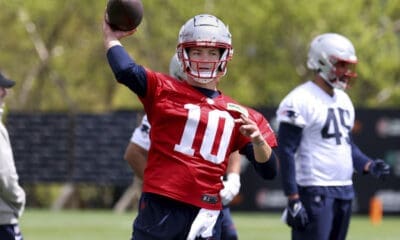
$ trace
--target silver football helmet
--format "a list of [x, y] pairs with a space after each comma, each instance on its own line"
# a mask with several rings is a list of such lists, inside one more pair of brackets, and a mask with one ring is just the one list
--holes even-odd
[[183, 73], [182, 69], [181, 64], [179, 61], [177, 54], [175, 53], [171, 59], [170, 61], [169, 68], [169, 74], [175, 78], [179, 80], [185, 80], [186, 78], [185, 73]]
[[[232, 38], [228, 28], [223, 22], [213, 15], [202, 14], [194, 17], [187, 21], [181, 28], [179, 34], [177, 50], [178, 58], [181, 64], [183, 72], [193, 77], [194, 80], [202, 84], [205, 84], [211, 81], [216, 77], [225, 75], [227, 62], [232, 58], [233, 53], [232, 42]], [[188, 49], [192, 47], [215, 47], [221, 49], [221, 56], [219, 60], [214, 62], [203, 62], [190, 60], [188, 56]], [[214, 66], [211, 71], [199, 71], [199, 63], [210, 63]]]
[[[335, 33], [325, 33], [314, 38], [311, 43], [308, 55], [307, 67], [312, 70], [316, 71], [328, 84], [334, 88], [342, 89], [346, 89], [351, 79], [358, 76], [354, 70], [356, 63], [358, 62], [354, 47], [350, 40], [343, 36]], [[339, 62], [344, 62], [349, 64], [354, 69], [349, 69], [346, 73], [342, 74], [338, 73], [335, 66]]]

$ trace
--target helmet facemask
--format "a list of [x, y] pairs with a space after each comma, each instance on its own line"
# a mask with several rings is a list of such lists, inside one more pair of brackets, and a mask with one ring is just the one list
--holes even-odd
[[[224, 47], [219, 48], [221, 55], [219, 59], [214, 61], [209, 60], [205, 61], [203, 60], [196, 60], [190, 59], [189, 54], [190, 44], [183, 44], [182, 49], [182, 55], [181, 59], [184, 71], [196, 81], [200, 83], [205, 84], [209, 82], [218, 77], [222, 76], [226, 74], [227, 68], [226, 70], [227, 62], [231, 59], [226, 56], [231, 56], [229, 48], [222, 48]], [[199, 45], [198, 43], [191, 47], [198, 47]], [[204, 45], [200, 45], [201, 47]]]
[[320, 68], [318, 71], [319, 74], [331, 87], [343, 90], [347, 89], [351, 85], [353, 80], [357, 77], [356, 68], [357, 61], [353, 62], [346, 60], [338, 58], [331, 56], [328, 61], [320, 61]]

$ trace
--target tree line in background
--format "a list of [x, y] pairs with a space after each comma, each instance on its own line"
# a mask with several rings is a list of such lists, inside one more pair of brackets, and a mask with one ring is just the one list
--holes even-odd
[[[349, 93], [357, 107], [398, 108], [400, 99], [400, 0], [340, 0], [336, 1], [320, 0], [250, 0], [246, 1], [236, 0], [143, 0], [144, 18], [135, 35], [123, 40], [124, 45], [138, 63], [155, 70], [167, 73], [169, 61], [175, 50], [179, 28], [186, 20], [199, 13], [209, 13], [217, 16], [229, 25], [233, 37], [234, 57], [228, 65], [228, 74], [222, 79], [220, 89], [240, 102], [250, 106], [276, 107], [281, 100], [292, 88], [310, 77], [305, 65], [309, 43], [316, 35], [326, 32], [338, 32], [348, 37], [354, 43], [359, 61], [357, 68], [359, 76]], [[18, 82], [8, 102], [9, 110], [27, 112], [46, 111], [101, 112], [119, 109], [142, 108], [136, 96], [124, 87], [116, 83], [107, 63], [103, 46], [101, 24], [107, 0], [75, 0], [63, 1], [41, 0], [0, 0], [0, 19], [2, 34], [0, 45], [0, 71]]]

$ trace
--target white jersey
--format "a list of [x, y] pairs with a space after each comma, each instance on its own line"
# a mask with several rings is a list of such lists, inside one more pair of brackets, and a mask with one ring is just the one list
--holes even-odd
[[301, 141], [295, 155], [296, 182], [301, 186], [343, 186], [352, 184], [353, 164], [352, 165], [351, 147], [349, 143], [349, 134], [354, 124], [355, 115], [353, 105], [347, 94], [343, 91], [335, 89], [333, 98], [330, 96], [314, 83], [309, 81], [292, 90], [282, 101], [277, 111], [277, 118], [278, 122], [286, 122], [297, 126], [303, 128]]
[[2, 117], [3, 110], [0, 103], [0, 212], [1, 210], [0, 219], [0, 225], [13, 224], [17, 224], [19, 218], [22, 214], [24, 210], [26, 201], [26, 196], [23, 188], [19, 185], [18, 180], [18, 175], [16, 170], [14, 158], [10, 140], [9, 135], [7, 130], [1, 121]]
[[142, 119], [142, 120], [141, 124], [137, 127], [135, 129], [130, 140], [133, 143], [135, 143], [143, 148], [148, 151], [150, 147], [150, 139], [149, 135], [150, 127], [151, 127], [148, 121], [147, 116], [148, 115], [144, 115]]

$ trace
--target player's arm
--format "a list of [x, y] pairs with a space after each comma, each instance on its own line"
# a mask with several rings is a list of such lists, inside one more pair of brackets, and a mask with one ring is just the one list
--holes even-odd
[[240, 119], [235, 119], [236, 122], [241, 124], [240, 128], [240, 132], [245, 136], [251, 139], [251, 141], [253, 148], [253, 152], [255, 161], [259, 163], [263, 163], [267, 162], [270, 158], [272, 154], [272, 149], [266, 141], [262, 135], [256, 123], [245, 115], [241, 114]]
[[240, 154], [242, 154], [246, 156], [246, 157], [250, 162], [253, 166], [257, 173], [264, 179], [269, 179], [269, 180], [273, 179], [277, 176], [278, 172], [278, 159], [273, 148], [269, 159], [265, 162], [261, 163], [256, 161], [255, 158], [254, 154], [253, 145], [250, 143], [240, 150]]
[[368, 168], [370, 164], [371, 161], [369, 157], [364, 154], [353, 141], [351, 134], [349, 138], [350, 140], [350, 142], [352, 154], [353, 166], [356, 171], [360, 173], [366, 173], [368, 172]]
[[16, 216], [20, 216], [24, 210], [26, 198], [25, 200], [25, 192], [18, 183], [18, 176], [16, 172], [14, 163], [10, 161], [2, 160], [1, 164], [0, 173], [0, 198], [8, 204], [13, 206], [13, 211], [15, 212]]
[[[240, 129], [241, 133], [251, 139], [251, 142], [245, 145], [240, 151], [241, 154], [245, 155], [250, 162], [253, 166], [256, 171], [262, 178], [267, 179], [273, 179], [277, 175], [278, 169], [278, 160], [274, 153], [272, 146], [276, 146], [275, 137], [266, 120], [260, 113], [258, 117], [256, 113], [256, 118], [257, 123], [250, 119], [243, 116], [241, 116], [241, 121], [237, 121], [243, 123]], [[262, 132], [259, 130], [262, 129]]]
[[240, 179], [241, 159], [240, 155], [238, 151], [236, 151], [230, 154], [227, 170], [227, 176], [226, 180], [223, 181], [224, 188], [220, 191], [220, 197], [221, 195], [223, 205], [226, 205], [232, 201], [235, 196], [239, 193], [240, 187], [241, 186]]
[[148, 153], [150, 146], [150, 138], [149, 134], [151, 126], [147, 119], [147, 115], [144, 115], [139, 126], [134, 129], [130, 142], [125, 151], [124, 158], [128, 163], [138, 178], [143, 179], [144, 174], [144, 170], [146, 166], [147, 162]]
[[282, 218], [288, 225], [294, 229], [301, 230], [309, 223], [309, 220], [307, 212], [303, 206], [299, 196], [295, 176], [295, 170], [294, 155], [300, 143], [302, 135], [302, 128], [298, 126], [284, 122], [281, 122], [279, 126], [278, 135], [278, 149], [281, 166], [281, 176], [284, 192], [288, 199], [287, 207], [284, 210]]
[[134, 33], [136, 31], [134, 30], [126, 32], [122, 31], [113, 31], [104, 19], [103, 24], [103, 38], [104, 44], [107, 54], [107, 58], [110, 66], [114, 74], [117, 81], [125, 85], [133, 91], [140, 97], [144, 97], [146, 93], [147, 84], [146, 73], [145, 69], [141, 66], [136, 64], [123, 47], [119, 40], [124, 37], [128, 36]]
[[390, 166], [387, 164], [382, 160], [381, 159], [373, 160], [363, 153], [359, 148], [354, 142], [353, 142], [351, 134], [350, 137], [350, 141], [352, 153], [353, 166], [356, 171], [362, 173], [368, 173], [375, 177], [380, 178], [385, 176], [389, 174], [390, 172]]
[[148, 151], [134, 142], [130, 142], [127, 147], [125, 151], [124, 158], [128, 163], [133, 171], [134, 171], [135, 175], [141, 179], [143, 179], [144, 171], [145, 167], [146, 167]]
[[238, 151], [231, 153], [230, 157], [229, 158], [229, 162], [227, 168], [227, 174], [233, 173], [240, 174], [241, 164], [241, 159], [240, 155]]
[[288, 200], [299, 199], [297, 186], [295, 176], [295, 163], [294, 156], [297, 149], [300, 143], [302, 135], [302, 128], [286, 122], [281, 122], [279, 126], [278, 135], [278, 153], [281, 166], [280, 168], [282, 183], [285, 195], [288, 196]]

